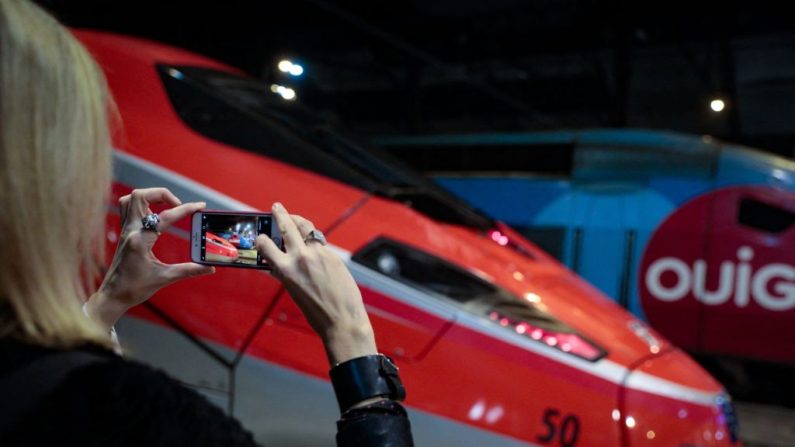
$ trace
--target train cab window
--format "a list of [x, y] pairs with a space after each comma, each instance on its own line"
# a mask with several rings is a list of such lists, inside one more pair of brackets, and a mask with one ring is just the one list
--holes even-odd
[[158, 70], [172, 105], [183, 122], [195, 131], [211, 139], [272, 158], [334, 179], [375, 194], [399, 201], [437, 220], [486, 230], [494, 225], [493, 220], [463, 202], [385, 152], [378, 149], [363, 146], [329, 128], [321, 116], [293, 102], [287, 102], [277, 97], [262, 83], [235, 74], [206, 68], [159, 65]]
[[354, 254], [352, 260], [395, 280], [453, 303], [468, 312], [489, 319], [494, 325], [548, 346], [590, 361], [595, 361], [606, 355], [606, 351], [552, 315], [534, 305], [532, 299], [517, 296], [463, 269], [423, 251], [386, 238], [379, 238]]
[[[188, 127], [210, 139], [269, 157], [343, 182], [365, 190], [375, 189], [374, 182], [336, 158], [319, 150], [303, 136], [287, 128], [277, 120], [253, 110], [263, 100], [264, 94], [251, 91], [246, 94], [242, 89], [219, 90], [216, 85], [200, 81], [195, 78], [196, 70], [217, 72], [212, 70], [180, 68], [159, 65], [160, 75], [171, 103], [178, 115]], [[224, 74], [228, 79], [234, 75]]]
[[770, 233], [782, 233], [795, 224], [795, 214], [787, 210], [750, 198], [745, 198], [740, 201], [738, 216], [739, 223], [747, 227]]

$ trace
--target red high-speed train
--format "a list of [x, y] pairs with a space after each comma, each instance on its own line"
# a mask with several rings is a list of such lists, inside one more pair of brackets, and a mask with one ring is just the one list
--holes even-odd
[[[363, 293], [380, 349], [395, 359], [408, 392], [408, 406], [417, 446], [639, 446], [737, 446], [734, 414], [723, 388], [681, 351], [508, 228], [461, 205], [428, 182], [318, 125], [309, 115], [277, 99], [266, 86], [229, 67], [200, 56], [147, 41], [98, 32], [75, 31], [105, 71], [125, 129], [114, 140], [114, 195], [153, 185], [168, 187], [184, 201], [205, 200], [212, 209], [266, 210], [278, 199], [292, 212], [309, 217], [327, 235], [333, 248], [345, 259]], [[271, 445], [294, 446], [332, 445], [337, 411], [322, 346], [280, 284], [262, 272], [227, 268], [212, 276], [194, 279], [166, 288], [120, 323], [119, 334], [133, 356], [162, 368], [234, 414], [259, 439]], [[162, 235], [155, 251], [166, 263], [187, 259], [189, 228], [185, 222]], [[119, 217], [108, 213], [108, 243], [115, 243]]]

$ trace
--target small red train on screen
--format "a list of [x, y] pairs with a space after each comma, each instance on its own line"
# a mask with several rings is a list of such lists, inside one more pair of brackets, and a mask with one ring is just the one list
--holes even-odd
[[212, 262], [233, 262], [238, 259], [239, 255], [237, 249], [233, 243], [225, 239], [210, 232], [206, 232], [205, 235], [206, 240], [205, 251], [205, 260]]
[[[315, 122], [314, 115], [272, 94], [268, 86], [220, 63], [187, 52], [146, 41], [97, 32], [75, 32], [104, 68], [124, 124], [124, 137], [116, 140], [114, 195], [124, 194], [134, 187], [167, 186], [183, 200], [205, 200], [211, 209], [264, 210], [278, 199], [292, 212], [309, 217], [329, 237], [330, 245], [346, 261], [362, 291], [380, 350], [395, 358], [408, 391], [407, 404], [417, 445], [559, 446], [736, 445], [733, 413], [724, 389], [687, 356], [509, 228], [465, 206], [419, 176]], [[327, 362], [320, 342], [279, 283], [261, 272], [242, 269], [219, 269], [215, 275], [172, 285], [132, 312], [119, 326], [121, 337], [139, 358], [161, 367], [235, 414], [260, 440], [275, 445], [330, 445], [338, 412], [327, 374]], [[188, 255], [188, 222], [162, 234], [155, 251], [166, 262], [184, 261]], [[118, 226], [118, 215], [108, 215], [109, 230]], [[495, 230], [506, 238], [491, 239]]]

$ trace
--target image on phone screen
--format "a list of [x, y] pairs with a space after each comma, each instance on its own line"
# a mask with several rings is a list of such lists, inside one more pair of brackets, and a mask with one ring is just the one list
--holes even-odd
[[260, 257], [256, 249], [256, 239], [259, 234], [271, 235], [272, 216], [260, 215], [244, 215], [203, 213], [201, 225], [201, 262], [214, 263], [257, 267], [268, 265]]

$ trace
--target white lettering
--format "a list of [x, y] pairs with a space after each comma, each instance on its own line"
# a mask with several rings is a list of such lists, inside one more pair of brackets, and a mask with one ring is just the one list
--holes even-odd
[[753, 259], [754, 253], [750, 247], [744, 246], [738, 249], [737, 254], [738, 259], [742, 262], [738, 263], [735, 288], [735, 303], [738, 307], [743, 308], [747, 306], [749, 302], [749, 286], [751, 275], [751, 266], [747, 263]]
[[[718, 284], [716, 290], [707, 290], [707, 278], [709, 267], [703, 259], [695, 260], [691, 269], [683, 260], [673, 257], [660, 258], [649, 266], [644, 279], [647, 288], [652, 296], [662, 301], [673, 302], [682, 299], [690, 293], [699, 301], [707, 305], [720, 305], [726, 303], [733, 297], [736, 306], [742, 308], [747, 307], [752, 298], [759, 306], [772, 311], [785, 311], [795, 308], [795, 267], [789, 264], [779, 263], [768, 264], [760, 267], [755, 273], [749, 263], [755, 255], [751, 247], [743, 246], [738, 249], [737, 256], [739, 262], [725, 261], [720, 264]], [[677, 281], [668, 288], [662, 284], [662, 277], [667, 271], [675, 275]], [[769, 290], [769, 286], [772, 281], [777, 282], [772, 286], [773, 294]]]
[[693, 270], [694, 274], [693, 295], [700, 301], [706, 304], [715, 305], [719, 305], [725, 303], [730, 297], [732, 290], [732, 277], [734, 273], [734, 265], [728, 261], [721, 263], [719, 284], [717, 290], [713, 292], [706, 290], [706, 275], [707, 269], [706, 262], [702, 260], [698, 260], [694, 262]]
[[[760, 269], [755, 275], [752, 282], [752, 292], [756, 300], [761, 306], [773, 311], [784, 311], [795, 307], [795, 285], [793, 282], [795, 279], [795, 269], [789, 265], [785, 264], [776, 263], [770, 264]], [[781, 281], [777, 283], [774, 287], [775, 292], [781, 296], [776, 296], [769, 294], [767, 286], [772, 279], [777, 279], [788, 280], [789, 283]]]
[[[673, 302], [682, 298], [688, 293], [691, 285], [691, 276], [687, 264], [676, 258], [669, 257], [659, 259], [650, 266], [646, 275], [646, 285], [649, 290], [654, 296], [663, 301]], [[662, 274], [667, 271], [671, 271], [677, 275], [677, 283], [671, 288], [664, 287], [661, 280]]]

